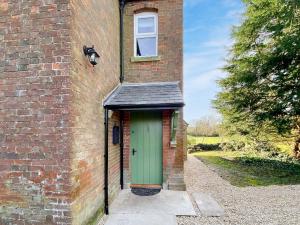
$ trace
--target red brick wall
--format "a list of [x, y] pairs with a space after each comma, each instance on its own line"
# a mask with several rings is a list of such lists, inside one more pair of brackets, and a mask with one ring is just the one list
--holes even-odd
[[[169, 81], [180, 81], [182, 86], [183, 79], [182, 77], [183, 59], [183, 46], [182, 42], [183, 38], [183, 24], [182, 26], [183, 18], [183, 4], [182, 0], [157, 0], [153, 1], [141, 1], [128, 3], [126, 6], [125, 15], [125, 81], [130, 82], [146, 82]], [[134, 55], [134, 42], [133, 38], [134, 34], [134, 15], [136, 11], [140, 12], [147, 11], [157, 11], [158, 15], [158, 54], [162, 59], [158, 61], [142, 62], [131, 62], [131, 59]]]
[[123, 149], [124, 153], [123, 155], [124, 165], [123, 163], [124, 169], [124, 184], [128, 183], [131, 179], [131, 175], [130, 170], [131, 172], [130, 163], [130, 151], [131, 153], [130, 146], [130, 112], [124, 112], [123, 132], [123, 144], [124, 142]]
[[[115, 126], [119, 126], [120, 128], [120, 117], [119, 112], [114, 112], [113, 111], [112, 116], [109, 120], [109, 172], [109, 202], [112, 202], [114, 198], [118, 193], [120, 189], [120, 146], [119, 144], [113, 145], [113, 139], [112, 141], [113, 133], [113, 127]], [[102, 178], [104, 179], [103, 175]]]
[[67, 1], [27, 1], [1, 0], [0, 5], [0, 203], [0, 224], [70, 224], [69, 202], [68, 195], [70, 191], [70, 150], [72, 139], [69, 131], [72, 124], [69, 117], [70, 107], [70, 79], [69, 75], [70, 61], [70, 37], [68, 32], [70, 24], [70, 12]]
[[173, 113], [169, 110], [164, 110], [163, 113], [163, 158], [164, 179], [165, 182], [168, 178], [168, 177], [172, 171], [172, 167], [174, 163], [175, 155], [175, 150], [173, 146], [172, 148], [170, 144], [171, 138], [171, 113]]
[[184, 164], [183, 159], [183, 138], [184, 136], [182, 132], [182, 127], [180, 126], [182, 119], [183, 118], [179, 118], [179, 126], [176, 135], [176, 144], [175, 146], [171, 146], [171, 128], [172, 110], [164, 110], [163, 113], [163, 148], [164, 162], [163, 160], [164, 166], [164, 177], [165, 181], [167, 181], [169, 177], [174, 176], [172, 175], [177, 175], [177, 173], [182, 173]]
[[124, 144], [124, 166], [125, 168], [129, 168], [129, 161], [130, 153], [129, 155], [130, 149], [130, 112], [125, 112], [124, 115], [124, 123], [123, 127], [124, 131], [123, 132], [124, 136], [123, 140]]
[[[95, 1], [87, 0], [72, 0], [70, 5], [72, 14], [71, 29], [72, 54], [71, 81], [72, 96], [71, 109], [71, 114], [74, 125], [71, 130], [73, 136], [72, 149], [72, 203], [73, 225], [86, 223], [99, 210], [103, 209], [104, 197], [104, 113], [102, 105], [103, 98], [113, 89], [119, 84], [119, 5], [118, 0], [99, 0]], [[111, 134], [112, 126], [119, 123], [119, 114], [114, 113], [110, 119], [109, 130], [109, 188], [110, 200], [119, 191], [119, 145], [112, 145]], [[100, 56], [99, 64], [94, 67], [90, 64], [86, 56], [84, 56], [82, 49], [83, 45], [91, 46], [94, 45], [96, 50]]]
[[[85, 224], [103, 205], [103, 177], [104, 133], [102, 99], [118, 84], [119, 72], [119, 15], [118, 0], [100, 0], [96, 1], [86, 0], [19, 1], [11, 0], [1, 0], [0, 5], [0, 143], [0, 224]], [[109, 170], [110, 198], [119, 191], [119, 145], [112, 146], [110, 138]], [[82, 45], [94, 45], [101, 56], [100, 63], [95, 67], [91, 66], [82, 52]], [[113, 124], [118, 124], [119, 116], [116, 112], [110, 119], [110, 137]]]

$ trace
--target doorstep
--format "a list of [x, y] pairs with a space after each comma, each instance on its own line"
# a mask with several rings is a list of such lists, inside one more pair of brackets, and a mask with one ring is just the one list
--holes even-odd
[[211, 217], [219, 217], [224, 215], [224, 210], [209, 194], [201, 193], [193, 193], [192, 195], [199, 209], [202, 216]]

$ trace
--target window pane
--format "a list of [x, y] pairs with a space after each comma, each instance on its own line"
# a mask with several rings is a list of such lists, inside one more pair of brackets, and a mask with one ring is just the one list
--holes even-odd
[[154, 17], [150, 17], [148, 18], [139, 18], [138, 21], [138, 33], [153, 33], [155, 32]]
[[156, 54], [156, 37], [151, 37], [147, 38], [137, 38], [137, 44], [136, 55], [139, 56], [155, 56]]

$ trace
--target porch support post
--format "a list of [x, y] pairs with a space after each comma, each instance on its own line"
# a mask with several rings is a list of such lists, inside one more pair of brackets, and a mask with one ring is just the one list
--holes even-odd
[[123, 134], [124, 134], [123, 130], [124, 116], [124, 112], [122, 111], [120, 111], [120, 183], [121, 189], [124, 189], [124, 158], [123, 159], [124, 155], [124, 143]]
[[104, 199], [105, 207], [104, 205], [105, 210], [105, 214], [108, 215], [109, 213], [108, 195], [108, 110], [109, 109], [105, 108], [105, 119], [104, 117], [105, 133], [104, 131], [105, 135], [104, 146], [105, 150], [104, 159]]

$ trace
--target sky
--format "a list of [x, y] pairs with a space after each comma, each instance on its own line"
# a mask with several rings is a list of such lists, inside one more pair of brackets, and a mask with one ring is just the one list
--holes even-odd
[[205, 116], [217, 115], [216, 111], [213, 107], [211, 102], [215, 97], [219, 90], [216, 81], [227, 75], [221, 69], [225, 64], [225, 59], [228, 55], [228, 51], [233, 42], [231, 35], [232, 26], [240, 24], [243, 11], [243, 5], [241, 0], [185, 0], [184, 7], [184, 63], [185, 103], [185, 120], [190, 123]]

